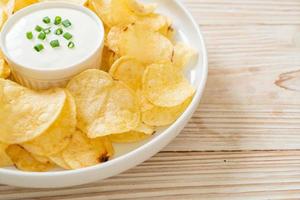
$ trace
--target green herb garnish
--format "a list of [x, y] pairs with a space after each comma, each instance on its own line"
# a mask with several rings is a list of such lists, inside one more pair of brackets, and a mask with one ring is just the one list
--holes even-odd
[[42, 51], [44, 48], [45, 47], [41, 44], [38, 44], [34, 46], [34, 49], [38, 52]]
[[50, 44], [52, 47], [53, 48], [59, 47], [60, 45], [60, 44], [58, 40], [52, 40], [50, 43]]
[[73, 37], [73, 35], [67, 32], [62, 36], [66, 39], [69, 40]]
[[26, 35], [27, 39], [31, 40], [32, 38], [33, 40], [33, 33], [31, 32], [27, 32]]
[[40, 26], [38, 24], [35, 28], [35, 30], [38, 32], [40, 32], [44, 29]]
[[54, 22], [55, 25], [59, 25], [62, 21], [62, 18], [60, 16], [56, 16]]
[[60, 35], [63, 34], [63, 29], [62, 28], [58, 28], [55, 32], [56, 35]]
[[43, 40], [47, 39], [46, 38], [46, 33], [42, 32], [40, 32], [38, 36], [38, 39]]
[[51, 21], [52, 20], [48, 17], [44, 17], [43, 20], [44, 23], [49, 24]]
[[62, 24], [65, 28], [66, 28], [72, 25], [70, 21], [67, 19], [63, 21]]
[[50, 34], [51, 32], [51, 27], [45, 29], [42, 31], [46, 34]]
[[72, 48], [76, 47], [75, 46], [74, 42], [70, 41], [68, 44], [68, 48], [72, 49]]

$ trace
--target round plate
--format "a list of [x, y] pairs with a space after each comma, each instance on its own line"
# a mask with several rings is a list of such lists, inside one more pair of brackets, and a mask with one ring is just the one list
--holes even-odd
[[[148, 140], [140, 143], [130, 144], [119, 144], [115, 145], [116, 154], [114, 158], [108, 162], [94, 166], [82, 169], [65, 171], [59, 171], [61, 170], [40, 173], [34, 172], [24, 172], [11, 168], [0, 169], [0, 183], [14, 186], [38, 188], [51, 188], [66, 187], [84, 184], [107, 178], [116, 175], [129, 169], [145, 161], [165, 147], [169, 142], [177, 136], [187, 123], [197, 108], [201, 98], [206, 83], [208, 67], [207, 64], [207, 53], [203, 37], [196, 22], [191, 15], [178, 0], [151, 0], [151, 2], [157, 3], [158, 7], [158, 12], [170, 17], [173, 21], [173, 25], [176, 32], [176, 40], [183, 41], [199, 51], [199, 58], [186, 70], [186, 74], [189, 80], [197, 90], [194, 98], [191, 104], [178, 120], [170, 126], [159, 130], [155, 136]], [[144, 0], [145, 4], [150, 1]]]

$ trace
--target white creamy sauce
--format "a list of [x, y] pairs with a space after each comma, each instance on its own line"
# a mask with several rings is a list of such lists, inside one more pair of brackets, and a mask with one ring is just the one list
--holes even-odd
[[[97, 22], [90, 16], [80, 11], [69, 8], [48, 8], [33, 12], [19, 19], [8, 31], [5, 38], [5, 47], [11, 59], [18, 64], [33, 68], [62, 68], [76, 64], [82, 61], [93, 53], [98, 47], [101, 42], [101, 30], [98, 26]], [[72, 41], [75, 43], [75, 48], [71, 49], [67, 47], [69, 41], [65, 39], [62, 35], [59, 36], [54, 34], [55, 30], [60, 27], [73, 35]], [[46, 40], [43, 41], [37, 38], [39, 33], [35, 30], [36, 25], [42, 26], [43, 28], [52, 27], [51, 34], [48, 34]], [[61, 16], [62, 20], [69, 19], [73, 26], [66, 28], [61, 25], [57, 26], [53, 24], [55, 16]], [[60, 43], [60, 47], [56, 48], [51, 48], [50, 41], [58, 39]], [[40, 52], [35, 51], [33, 47], [40, 43], [44, 45], [44, 49]], [[34, 38], [31, 40], [26, 39], [26, 32], [33, 31]], [[51, 19], [51, 24], [45, 24], [42, 20], [47, 16]]]

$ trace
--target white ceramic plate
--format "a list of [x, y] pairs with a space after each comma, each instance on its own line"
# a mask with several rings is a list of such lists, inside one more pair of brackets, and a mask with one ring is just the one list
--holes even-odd
[[144, 0], [144, 2], [154, 2], [159, 5], [158, 12], [170, 17], [173, 21], [175, 30], [177, 31], [176, 38], [189, 44], [199, 51], [199, 57], [186, 72], [187, 77], [197, 90], [194, 98], [191, 104], [180, 118], [172, 125], [161, 130], [152, 138], [146, 141], [134, 144], [129, 144], [115, 145], [116, 155], [111, 161], [101, 164], [83, 169], [67, 171], [56, 171], [40, 173], [32, 172], [23, 172], [12, 168], [0, 169], [0, 183], [14, 186], [38, 188], [52, 188], [65, 187], [79, 185], [88, 183], [107, 178], [116, 175], [129, 169], [145, 161], [158, 152], [177, 136], [187, 123], [198, 106], [206, 83], [208, 67], [207, 64], [207, 54], [206, 49], [202, 35], [197, 24], [190, 14], [178, 0]]

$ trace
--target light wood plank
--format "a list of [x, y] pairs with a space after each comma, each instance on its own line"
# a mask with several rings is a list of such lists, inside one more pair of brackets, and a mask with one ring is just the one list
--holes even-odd
[[300, 26], [295, 25], [277, 26], [266, 26], [251, 26], [211, 26], [203, 28], [207, 43], [209, 54], [209, 75], [207, 87], [201, 105], [188, 125], [180, 136], [164, 150], [168, 151], [240, 150], [300, 149], [300, 105], [300, 61]]
[[15, 200], [19, 199], [34, 200], [54, 200], [63, 199], [67, 200], [114, 199], [193, 199], [228, 199], [232, 200], [239, 199], [265, 199], [300, 198], [300, 184], [299, 180], [300, 172], [300, 151], [279, 151], [275, 152], [200, 152], [161, 153], [151, 159], [143, 164], [125, 173], [102, 182], [72, 188], [49, 190], [38, 190], [17, 188], [6, 186], [0, 186], [0, 200]]
[[253, 0], [186, 0], [181, 0], [185, 4], [195, 17], [199, 24], [206, 25], [224, 25], [259, 24], [300, 24], [299, 17], [300, 19], [300, 2], [297, 0]]

